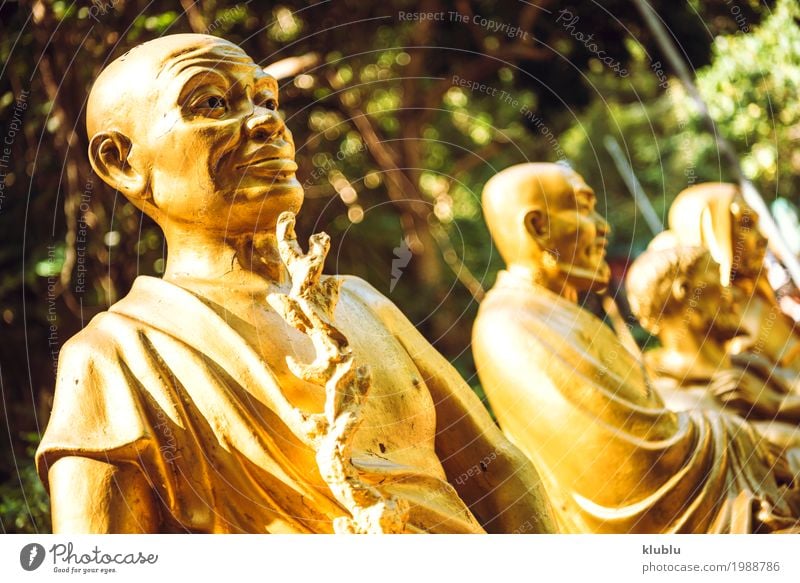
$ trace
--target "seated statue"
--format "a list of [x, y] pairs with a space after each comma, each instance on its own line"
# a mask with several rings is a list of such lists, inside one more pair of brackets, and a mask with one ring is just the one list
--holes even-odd
[[51, 495], [54, 532], [328, 533], [333, 532], [510, 532], [524, 528], [546, 533], [555, 530], [550, 508], [532, 464], [499, 431], [475, 394], [392, 303], [362, 280], [321, 275], [329, 240], [315, 234], [305, 255], [293, 235], [294, 216], [303, 200], [291, 134], [278, 113], [278, 84], [235, 44], [207, 35], [172, 35], [143, 44], [113, 62], [98, 76], [87, 105], [90, 163], [99, 176], [157, 222], [166, 236], [168, 255], [163, 278], [139, 276], [127, 296], [96, 317], [62, 348], [52, 415], [37, 454], [38, 470]]
[[627, 271], [626, 285], [631, 309], [645, 329], [659, 338], [662, 347], [644, 353], [647, 369], [652, 373], [656, 387], [668, 407], [674, 410], [709, 409], [728, 409], [747, 419], [763, 435], [786, 450], [786, 457], [792, 464], [794, 474], [800, 475], [800, 397], [797, 393], [797, 380], [764, 358], [750, 353], [729, 355], [726, 344], [741, 334], [741, 314], [729, 288], [722, 287], [719, 276], [720, 268], [704, 247], [676, 246], [647, 250], [639, 256]]
[[500, 425], [508, 437], [535, 462], [552, 502], [559, 527], [569, 533], [731, 533], [768, 532], [795, 529], [800, 515], [800, 492], [793, 488], [788, 464], [752, 427], [738, 416], [712, 410], [670, 411], [653, 388], [639, 358], [627, 350], [613, 330], [576, 302], [580, 292], [604, 291], [611, 275], [604, 256], [610, 227], [595, 209], [595, 194], [579, 175], [562, 165], [535, 163], [512, 166], [493, 177], [482, 192], [486, 223], [507, 266], [481, 305], [473, 331], [473, 348], [479, 377]]
[[729, 350], [734, 353], [749, 353], [766, 358], [780, 368], [791, 371], [796, 376], [800, 371], [800, 337], [792, 319], [784, 314], [768, 281], [765, 263], [767, 240], [758, 230], [758, 215], [745, 201], [736, 185], [725, 183], [703, 183], [687, 188], [677, 196], [669, 211], [669, 236], [674, 237], [680, 244], [707, 248], [716, 262], [720, 264], [720, 281], [725, 286], [731, 285], [735, 301], [741, 306], [742, 316], [740, 324], [745, 334], [730, 343]]

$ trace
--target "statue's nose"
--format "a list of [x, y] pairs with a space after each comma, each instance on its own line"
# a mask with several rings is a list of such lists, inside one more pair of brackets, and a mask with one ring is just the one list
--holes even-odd
[[251, 116], [247, 120], [245, 124], [248, 135], [251, 139], [261, 141], [271, 141], [283, 136], [285, 129], [285, 125], [277, 111], [269, 110], [265, 108], [257, 108]]

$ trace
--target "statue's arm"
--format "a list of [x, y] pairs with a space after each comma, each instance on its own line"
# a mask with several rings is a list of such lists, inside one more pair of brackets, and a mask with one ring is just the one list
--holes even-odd
[[494, 423], [482, 403], [446, 360], [431, 348], [428, 353], [418, 352], [415, 356], [417, 365], [423, 373], [436, 407], [437, 423], [436, 449], [449, 480], [488, 532], [503, 533], [551, 533], [557, 531], [548, 499], [537, 472], [526, 456], [508, 440]]
[[50, 490], [53, 533], [81, 534], [86, 533], [98, 534], [117, 533], [158, 533], [159, 515], [153, 491], [139, 468], [131, 464], [115, 464], [77, 456], [68, 456], [58, 459], [48, 471]]
[[[800, 419], [800, 379], [784, 369], [777, 368], [767, 359], [760, 355], [747, 352], [731, 356], [733, 362], [741, 367], [732, 371], [732, 389], [728, 391], [717, 390], [724, 402], [729, 395], [732, 400], [739, 400], [746, 414], [754, 412], [768, 418], [775, 416], [785, 419]], [[712, 391], [715, 386], [712, 381]], [[760, 373], [757, 377], [754, 372]]]
[[403, 345], [416, 364], [434, 401], [437, 420], [436, 451], [450, 482], [487, 531], [501, 533], [555, 533], [556, 529], [549, 502], [533, 465], [521, 451], [508, 441], [496, 425], [479, 399], [448, 361], [421, 335], [396, 306], [364, 281], [356, 278], [347, 278], [345, 286], [376, 313], [381, 321]]

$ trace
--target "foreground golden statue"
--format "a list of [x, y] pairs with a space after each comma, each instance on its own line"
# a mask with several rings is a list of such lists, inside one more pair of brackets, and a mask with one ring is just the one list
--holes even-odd
[[662, 238], [670, 245], [673, 237], [679, 244], [706, 247], [720, 267], [720, 280], [723, 286], [731, 286], [735, 301], [741, 306], [742, 316], [740, 324], [745, 335], [732, 342], [729, 348], [733, 353], [749, 353], [764, 357], [782, 369], [790, 369], [795, 375], [800, 374], [800, 338], [792, 320], [784, 314], [767, 280], [764, 260], [767, 248], [767, 239], [758, 231], [758, 215], [745, 201], [736, 185], [725, 183], [703, 183], [688, 188], [677, 196], [669, 211], [669, 231], [656, 238], [651, 246], [663, 246]]
[[792, 528], [800, 515], [799, 493], [786, 487], [791, 478], [785, 460], [768, 449], [766, 440], [738, 416], [703, 410], [676, 412], [667, 409], [659, 395], [652, 388], [640, 362], [623, 345], [611, 329], [576, 303], [579, 292], [603, 290], [610, 278], [604, 252], [609, 226], [595, 210], [595, 195], [578, 174], [557, 164], [523, 164], [507, 169], [491, 179], [484, 189], [484, 211], [489, 228], [508, 267], [481, 305], [473, 333], [473, 347], [480, 379], [503, 430], [536, 464], [555, 509], [558, 523], [566, 532], [757, 532]]
[[329, 244], [325, 235], [312, 236], [309, 254], [303, 254], [294, 238], [293, 215], [301, 206], [304, 192], [296, 179], [292, 136], [277, 112], [278, 84], [234, 44], [205, 35], [174, 35], [143, 44], [115, 61], [100, 75], [89, 98], [87, 116], [91, 163], [98, 175], [158, 222], [165, 234], [169, 251], [164, 278], [138, 277], [129, 295], [97, 317], [62, 349], [52, 417], [36, 457], [40, 475], [51, 493], [54, 532], [470, 532], [553, 531], [550, 511], [532, 464], [502, 436], [470, 388], [388, 300], [358, 278], [330, 278], [320, 275]]
[[730, 290], [720, 283], [720, 267], [704, 247], [675, 246], [649, 250], [638, 257], [628, 270], [626, 284], [631, 308], [645, 329], [658, 336], [662, 347], [644, 353], [646, 362], [655, 379], [657, 389], [670, 409], [678, 410], [726, 408], [744, 417], [765, 436], [785, 450], [794, 474], [800, 476], [800, 395], [796, 393], [798, 382], [789, 371], [778, 369], [769, 360], [751, 353], [730, 355], [727, 350], [728, 343], [742, 333], [740, 312]]

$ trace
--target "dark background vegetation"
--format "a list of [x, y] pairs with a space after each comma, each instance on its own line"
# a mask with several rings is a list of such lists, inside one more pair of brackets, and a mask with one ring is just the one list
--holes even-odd
[[[368, 2], [358, 0], [249, 2], [134, 0], [100, 2], [27, 0], [0, 5], [0, 122], [0, 141], [14, 133], [0, 208], [0, 408], [6, 430], [0, 438], [0, 526], [4, 532], [47, 532], [47, 498], [33, 470], [32, 456], [51, 407], [57, 350], [96, 314], [123, 296], [138, 274], [158, 275], [163, 268], [164, 242], [156, 226], [92, 174], [86, 155], [85, 104], [90, 85], [104, 65], [139, 43], [168, 33], [208, 32], [238, 43], [263, 67], [289, 57], [303, 57], [294, 74], [281, 80], [282, 110], [295, 137], [306, 202], [298, 223], [301, 236], [325, 229], [334, 240], [327, 271], [360, 275], [391, 298], [481, 394], [470, 353], [470, 330], [480, 298], [502, 266], [481, 218], [480, 193], [484, 182], [503, 167], [526, 161], [556, 161], [560, 150], [597, 191], [600, 209], [615, 228], [611, 257], [618, 275], [651, 237], [601, 142], [609, 134], [620, 142], [658, 213], [663, 216], [675, 194], [690, 183], [731, 177], [630, 0], [556, 2], [440, 0]], [[800, 81], [800, 48], [795, 1], [774, 3], [749, 0], [657, 0], [651, 2], [682, 47], [723, 133], [736, 144], [746, 171], [771, 201], [779, 194], [796, 201], [800, 156], [794, 150], [800, 131], [797, 92]], [[522, 39], [489, 30], [490, 25], [445, 21], [407, 22], [400, 12], [457, 12], [521, 28]], [[576, 38], [577, 31], [588, 37], [630, 73], [620, 78]], [[453, 85], [453, 75], [503, 90], [520, 104]], [[570, 30], [557, 20], [563, 8], [579, 17]], [[656, 73], [658, 61], [669, 78], [668, 89]]]

